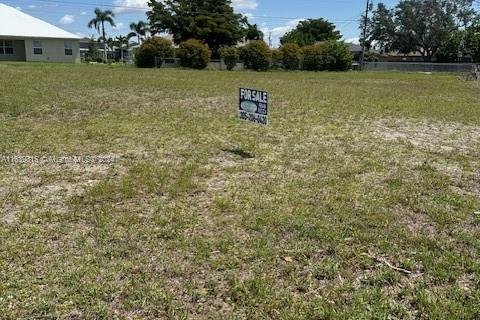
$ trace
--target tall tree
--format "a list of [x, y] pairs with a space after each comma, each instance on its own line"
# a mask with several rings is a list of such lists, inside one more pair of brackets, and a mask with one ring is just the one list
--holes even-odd
[[127, 49], [128, 51], [129, 43], [129, 37], [127, 36], [120, 36], [122, 35], [115, 37], [115, 43], [118, 47], [120, 50], [120, 55], [122, 64], [124, 61], [124, 49]]
[[336, 30], [336, 26], [332, 23], [326, 20], [322, 19], [312, 19], [300, 21], [296, 28], [289, 32], [284, 35], [280, 40], [281, 44], [290, 43], [295, 43], [301, 46], [312, 45], [319, 42], [330, 40], [339, 40], [341, 36], [340, 32]]
[[105, 24], [106, 23], [110, 24], [111, 26], [115, 26], [115, 24], [113, 18], [115, 17], [114, 13], [110, 10], [108, 10], [102, 11], [101, 9], [97, 8], [96, 8], [94, 12], [95, 13], [95, 17], [89, 21], [88, 26], [90, 28], [95, 28], [101, 37], [103, 42], [104, 50], [104, 60], [107, 61], [106, 42], [105, 44], [106, 39]]
[[245, 39], [248, 40], [263, 40], [264, 36], [263, 32], [260, 30], [258, 28], [257, 24], [254, 24], [252, 25], [248, 23], [245, 31]]
[[389, 52], [392, 48], [394, 40], [395, 32], [394, 11], [386, 7], [383, 3], [379, 3], [377, 7], [373, 12], [373, 16], [369, 19], [367, 27], [366, 47], [369, 49], [374, 48], [381, 51], [382, 53]]
[[152, 34], [167, 32], [172, 34], [174, 42], [178, 44], [192, 38], [200, 40], [207, 44], [215, 55], [221, 46], [229, 46], [237, 44], [244, 36], [244, 27], [247, 21], [241, 14], [235, 14], [230, 0], [166, 0], [162, 1], [158, 0], [150, 0], [148, 4], [151, 10], [147, 14], [150, 24]]
[[142, 44], [141, 43], [149, 31], [150, 31], [149, 26], [146, 22], [140, 20], [137, 23], [133, 22], [130, 25], [130, 29], [133, 31], [128, 34], [128, 37], [137, 37], [138, 43], [138, 44]]
[[[425, 61], [430, 61], [440, 50], [443, 57], [446, 53], [445, 50], [452, 50], [452, 46], [459, 46], [462, 41], [452, 36], [462, 29], [466, 28], [471, 22], [474, 15], [473, 0], [401, 0], [394, 9], [389, 9], [383, 4], [379, 4], [369, 24], [367, 41], [385, 51], [392, 49], [397, 50], [402, 53], [419, 52], [423, 57]], [[451, 53], [446, 54], [451, 57]]]

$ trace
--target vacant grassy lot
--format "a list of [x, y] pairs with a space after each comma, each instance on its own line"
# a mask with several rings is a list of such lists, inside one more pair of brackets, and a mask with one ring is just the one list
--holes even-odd
[[[0, 319], [155, 319], [159, 318], [246, 319], [480, 319], [480, 87], [448, 75], [381, 73], [266, 73], [165, 70], [31, 64], [0, 64], [0, 199]], [[240, 86], [269, 90], [272, 99], [270, 127], [263, 128], [236, 120], [237, 91]], [[108, 161], [67, 161], [61, 157], [96, 156]], [[10, 158], [14, 156], [37, 157], [33, 163], [18, 163], [32, 158]]]

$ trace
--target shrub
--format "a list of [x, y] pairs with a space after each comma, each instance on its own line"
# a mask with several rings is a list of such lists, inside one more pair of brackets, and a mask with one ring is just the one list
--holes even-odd
[[220, 55], [221, 59], [223, 59], [225, 64], [226, 64], [228, 70], [233, 70], [239, 60], [239, 54], [237, 49], [233, 47], [225, 47], [220, 50]]
[[260, 40], [256, 40], [250, 42], [246, 45], [240, 49], [240, 57], [243, 61], [246, 68], [251, 69], [258, 71], [264, 71], [268, 70], [272, 61], [272, 53], [270, 49], [264, 41]]
[[165, 58], [169, 57], [173, 57], [174, 53], [174, 49], [171, 41], [167, 39], [163, 38], [156, 37], [152, 37], [144, 41], [139, 48], [135, 51], [135, 61], [137, 66], [142, 68], [155, 67], [155, 57]]
[[271, 67], [275, 69], [281, 68], [283, 63], [283, 54], [281, 50], [279, 49], [273, 49], [272, 52], [272, 60]]
[[293, 43], [288, 43], [283, 45], [280, 49], [283, 58], [282, 59], [282, 63], [284, 68], [288, 70], [295, 70], [299, 69], [302, 57], [302, 54], [301, 49], [297, 44]]
[[179, 48], [177, 50], [177, 57], [180, 58], [180, 62], [181, 66], [189, 68], [200, 69], [205, 69], [210, 61], [210, 51], [207, 45], [203, 44], [200, 40], [190, 39], [180, 44]]
[[352, 53], [350, 51], [348, 46], [344, 42], [340, 41], [331, 40], [326, 42], [325, 43], [326, 50], [325, 63], [325, 69], [332, 71], [345, 71], [350, 69], [352, 65], [353, 57]]
[[321, 71], [325, 69], [325, 46], [322, 44], [318, 44], [316, 45], [306, 46], [302, 49], [303, 53], [303, 58], [302, 69], [310, 71]]

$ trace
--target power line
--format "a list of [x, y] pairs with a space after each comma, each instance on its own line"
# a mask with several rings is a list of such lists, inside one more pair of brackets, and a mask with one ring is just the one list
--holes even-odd
[[[100, 4], [84, 2], [76, 2], [61, 0], [32, 0], [34, 1], [44, 3], [54, 3], [72, 7], [76, 7], [80, 6], [85, 7], [93, 7], [91, 6], [100, 7], [106, 7], [116, 9], [120, 9], [136, 11], [144, 11], [148, 9], [148, 8], [133, 6], [118, 5], [106, 4]], [[286, 20], [304, 20], [304, 17], [286, 17], [278, 16], [256, 15], [248, 15], [248, 17], [255, 18], [265, 19]], [[355, 22], [359, 20], [345, 19], [327, 19], [328, 21], [335, 22]], [[202, 14], [205, 12], [193, 12], [192, 10], [191, 14]]]

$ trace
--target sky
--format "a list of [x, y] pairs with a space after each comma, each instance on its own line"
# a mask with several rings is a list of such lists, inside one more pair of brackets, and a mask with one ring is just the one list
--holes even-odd
[[[264, 33], [266, 42], [270, 36], [272, 45], [277, 46], [282, 35], [295, 27], [300, 20], [311, 18], [325, 18], [334, 23], [341, 32], [345, 41], [352, 42], [358, 42], [359, 34], [359, 20], [365, 9], [366, 0], [239, 0], [231, 0], [236, 11], [247, 16], [251, 24], [257, 24]], [[0, 2], [18, 9], [28, 14], [48, 22], [70, 32], [83, 36], [96, 35], [96, 31], [87, 27], [87, 23], [93, 16], [93, 12], [96, 7], [113, 10], [115, 14], [116, 27], [107, 27], [107, 36], [125, 35], [129, 33], [129, 23], [141, 20], [146, 21], [147, 0], [0, 0]], [[394, 5], [398, 0], [383, 0], [386, 5]]]

